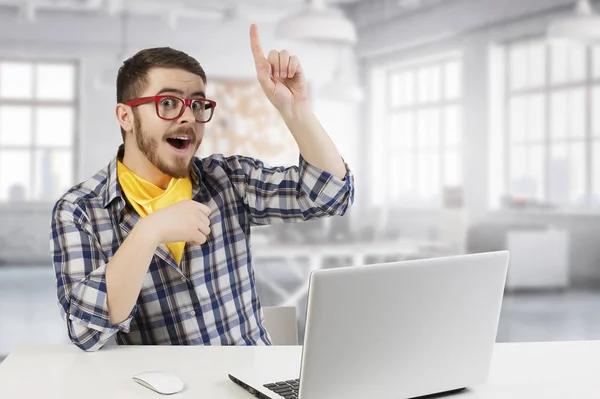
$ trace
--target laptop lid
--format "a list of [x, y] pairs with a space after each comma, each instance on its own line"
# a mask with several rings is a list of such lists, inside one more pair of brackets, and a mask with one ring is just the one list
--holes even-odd
[[322, 270], [311, 272], [305, 337], [300, 376], [300, 398], [322, 399], [387, 398], [413, 397], [454, 390], [483, 383], [487, 379], [497, 331], [509, 258], [508, 251]]

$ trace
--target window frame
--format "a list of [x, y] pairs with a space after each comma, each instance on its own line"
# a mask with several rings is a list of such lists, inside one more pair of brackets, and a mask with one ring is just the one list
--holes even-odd
[[[27, 199], [19, 204], [6, 199], [0, 201], [0, 209], [7, 207], [21, 204], [25, 207], [44, 207], [55, 202], [59, 198], [47, 199], [34, 198], [36, 171], [36, 154], [39, 150], [62, 151], [70, 151], [70, 157], [72, 161], [71, 186], [77, 183], [80, 157], [80, 132], [81, 110], [80, 106], [81, 68], [80, 60], [71, 58], [16, 57], [0, 55], [0, 63], [23, 63], [32, 65], [32, 97], [27, 99], [7, 98], [0, 96], [0, 106], [31, 106], [31, 143], [27, 145], [0, 145], [0, 151], [27, 151], [30, 155], [30, 172]], [[73, 137], [69, 146], [57, 146], [37, 145], [36, 140], [36, 109], [43, 107], [66, 107], [73, 109]], [[36, 69], [38, 64], [47, 65], [69, 65], [73, 67], [73, 96], [72, 100], [44, 99], [40, 100], [35, 98], [37, 84]]]
[[[511, 102], [516, 98], [522, 98], [526, 101], [533, 95], [542, 95], [544, 108], [541, 144], [543, 148], [543, 154], [541, 199], [537, 197], [517, 197], [529, 201], [540, 201], [551, 206], [551, 212], [571, 212], [596, 213], [600, 210], [599, 206], [594, 207], [592, 203], [594, 195], [594, 146], [600, 146], [600, 135], [594, 137], [593, 114], [594, 109], [593, 98], [594, 89], [600, 90], [600, 77], [594, 77], [594, 48], [590, 46], [584, 47], [584, 78], [577, 80], [568, 80], [559, 83], [553, 82], [553, 66], [554, 61], [552, 44], [539, 37], [526, 37], [502, 43], [502, 89], [500, 101], [503, 107], [501, 111], [503, 152], [501, 169], [503, 175], [500, 192], [500, 198], [492, 201], [499, 204], [500, 209], [504, 209], [501, 198], [516, 198], [511, 186], [513, 176], [511, 166], [515, 161], [513, 154], [513, 127]], [[575, 142], [583, 145], [585, 157], [584, 205], [578, 204], [571, 198], [572, 183], [569, 177], [568, 198], [566, 204], [550, 202], [552, 193], [550, 170], [553, 146], [561, 144], [566, 147], [567, 173], [571, 177], [571, 146]], [[558, 139], [552, 136], [552, 124], [553, 96], [560, 92], [568, 96], [575, 90], [583, 90], [583, 106], [584, 120], [582, 124], [584, 132], [582, 137], [574, 138], [569, 136]], [[542, 45], [544, 50], [544, 79], [542, 84], [534, 87], [528, 86], [517, 89], [513, 88], [512, 64], [513, 48], [526, 45]], [[535, 144], [526, 141], [518, 145], [524, 147], [530, 147]], [[569, 120], [571, 116], [566, 111], [565, 120]]]
[[[389, 171], [392, 159], [398, 157], [400, 153], [406, 154], [410, 152], [412, 157], [411, 170], [413, 185], [410, 203], [403, 205], [401, 200], [399, 207], [408, 209], [412, 208], [437, 209], [444, 206], [444, 189], [455, 185], [445, 185], [446, 179], [445, 169], [446, 157], [450, 154], [457, 157], [459, 178], [458, 187], [462, 188], [464, 194], [465, 180], [465, 158], [466, 148], [464, 115], [465, 111], [464, 58], [461, 52], [457, 51], [437, 53], [427, 57], [415, 58], [409, 61], [397, 63], [390, 63], [374, 67], [370, 74], [370, 79], [374, 79], [374, 70], [379, 70], [383, 77], [383, 93], [378, 93], [384, 96], [382, 103], [385, 110], [377, 110], [372, 106], [371, 115], [382, 114], [385, 120], [377, 122], [381, 125], [380, 139], [387, 144], [382, 146], [384, 150], [382, 166]], [[419, 168], [419, 154], [434, 152], [437, 160], [436, 176], [437, 187], [430, 197], [424, 197], [418, 185], [420, 173]], [[430, 149], [424, 149], [417, 142], [420, 111], [433, 110], [438, 113], [437, 144]], [[392, 142], [392, 122], [394, 117], [404, 114], [409, 114], [412, 119], [413, 149], [405, 149], [401, 152], [391, 146]], [[419, 101], [419, 71], [433, 67], [439, 67], [438, 81], [439, 91], [437, 99], [424, 102]], [[394, 104], [392, 87], [395, 81], [394, 77], [406, 72], [415, 74], [412, 82], [414, 98], [411, 104]], [[449, 107], [457, 107], [459, 125], [456, 130], [459, 138], [458, 144], [447, 145], [445, 138], [447, 132], [445, 113]], [[453, 63], [458, 63], [458, 96], [451, 98], [446, 98], [446, 66]], [[401, 188], [389, 187], [391, 182], [387, 181], [386, 188], [377, 192], [386, 198], [385, 202], [396, 201], [394, 190], [403, 199], [406, 195]], [[373, 197], [376, 193], [371, 193], [370, 203], [374, 203]], [[371, 120], [371, 128], [376, 127]], [[375, 86], [371, 81], [371, 87]]]

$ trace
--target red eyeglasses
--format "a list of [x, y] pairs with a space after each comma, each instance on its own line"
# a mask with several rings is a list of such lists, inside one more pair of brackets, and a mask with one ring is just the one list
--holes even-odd
[[202, 123], [206, 123], [210, 121], [213, 115], [216, 105], [215, 101], [203, 98], [184, 99], [176, 96], [168, 95], [157, 95], [159, 96], [144, 97], [131, 100], [126, 102], [125, 104], [132, 107], [147, 103], [154, 102], [155, 104], [157, 116], [164, 120], [176, 120], [182, 116], [187, 106], [189, 106], [193, 113], [197, 122]]

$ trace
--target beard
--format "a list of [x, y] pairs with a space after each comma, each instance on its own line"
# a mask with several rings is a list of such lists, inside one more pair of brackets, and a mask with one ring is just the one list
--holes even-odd
[[[158, 153], [159, 141], [155, 138], [143, 132], [140, 118], [136, 117], [134, 123], [134, 134], [138, 148], [147, 159], [161, 172], [174, 178], [188, 178], [192, 165], [193, 155], [187, 159], [187, 156], [175, 156], [171, 162], [160, 157]], [[166, 136], [188, 135], [192, 138], [190, 143], [190, 147], [195, 149], [192, 154], [195, 154], [202, 142], [196, 138], [195, 130], [191, 127], [182, 127], [174, 130], [172, 133], [165, 133], [163, 140], [166, 144]]]

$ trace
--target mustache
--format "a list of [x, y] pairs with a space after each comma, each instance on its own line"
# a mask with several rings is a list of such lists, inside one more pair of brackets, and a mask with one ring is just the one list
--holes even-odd
[[173, 132], [168, 132], [163, 135], [163, 140], [165, 141], [169, 138], [177, 137], [178, 136], [189, 137], [192, 145], [193, 144], [197, 141], [197, 138], [196, 133], [194, 129], [194, 128], [187, 126], [189, 127], [184, 127], [178, 128], [172, 131]]

